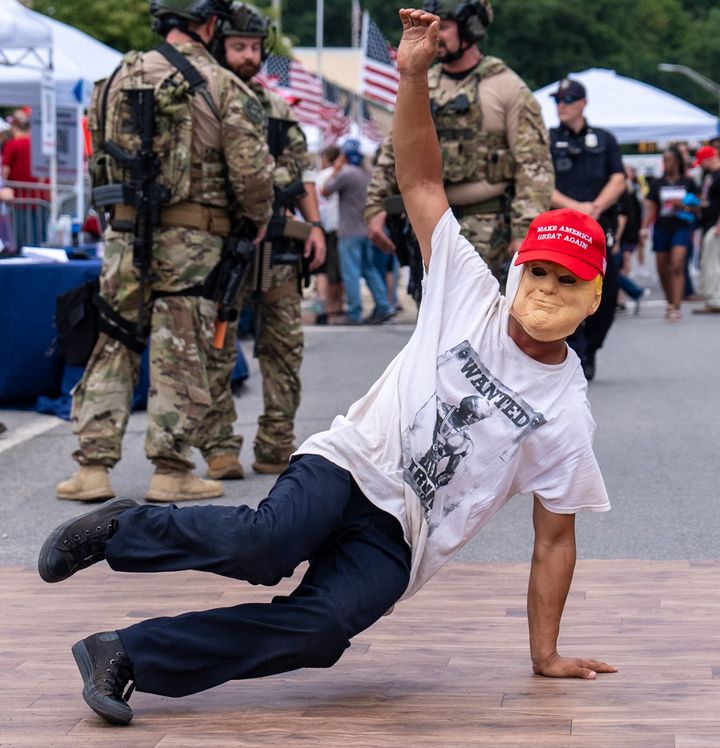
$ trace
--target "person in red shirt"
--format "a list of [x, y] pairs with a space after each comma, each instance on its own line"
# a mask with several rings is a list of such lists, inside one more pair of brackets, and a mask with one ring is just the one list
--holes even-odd
[[[4, 179], [11, 182], [26, 183], [35, 183], [39, 181], [31, 172], [31, 147], [30, 124], [27, 112], [20, 108], [13, 113], [11, 122], [12, 138], [5, 144], [2, 157], [2, 170]], [[45, 215], [35, 203], [21, 202], [25, 200], [47, 200], [47, 193], [41, 190], [24, 187], [14, 187], [15, 199], [22, 201], [15, 206], [15, 237], [18, 248], [27, 244], [37, 244], [44, 240], [44, 227]]]

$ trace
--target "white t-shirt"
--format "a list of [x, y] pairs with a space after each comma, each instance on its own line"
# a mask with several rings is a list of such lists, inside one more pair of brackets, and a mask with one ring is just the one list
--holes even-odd
[[332, 175], [334, 171], [332, 166], [322, 170], [317, 174], [316, 185], [318, 199], [320, 218], [323, 225], [323, 229], [327, 232], [337, 231], [339, 223], [339, 193], [333, 193], [328, 197], [324, 197], [321, 192], [327, 181]]
[[594, 425], [586, 395], [587, 385], [577, 356], [570, 348], [563, 364], [542, 364], [523, 353], [508, 335], [509, 308], [487, 266], [464, 236], [449, 209], [433, 230], [431, 263], [423, 284], [423, 298], [415, 333], [366, 395], [352, 405], [346, 416], [336, 416], [329, 430], [313, 435], [300, 446], [298, 454], [318, 454], [349, 471], [370, 502], [399, 519], [412, 552], [411, 577], [404, 598], [413, 594], [476, 533], [513, 495], [534, 492], [550, 512], [608, 511], [610, 504], [592, 447]]

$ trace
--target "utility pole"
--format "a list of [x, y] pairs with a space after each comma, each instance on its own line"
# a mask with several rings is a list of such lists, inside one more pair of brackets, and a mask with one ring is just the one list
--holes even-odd
[[692, 80], [706, 90], [714, 94], [718, 99], [718, 113], [720, 116], [720, 85], [695, 70], [684, 65], [678, 64], [661, 63], [657, 66], [659, 71], [666, 72], [672, 72], [684, 75]]

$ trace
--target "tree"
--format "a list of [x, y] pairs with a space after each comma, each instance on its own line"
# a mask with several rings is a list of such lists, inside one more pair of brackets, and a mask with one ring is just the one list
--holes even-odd
[[125, 52], [131, 49], [148, 49], [158, 44], [159, 38], [151, 30], [151, 18], [148, 12], [148, 0], [122, 0], [122, 2], [108, 2], [108, 0], [25, 0], [25, 4], [34, 10], [76, 27], [118, 51]]

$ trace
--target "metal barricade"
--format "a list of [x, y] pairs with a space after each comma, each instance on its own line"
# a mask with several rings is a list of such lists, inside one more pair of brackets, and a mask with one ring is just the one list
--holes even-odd
[[[18, 252], [25, 246], [41, 246], [48, 243], [54, 243], [58, 238], [48, 235], [48, 226], [51, 218], [50, 185], [44, 182], [30, 183], [24, 182], [6, 181], [3, 185], [13, 189], [15, 197], [10, 201], [0, 203], [0, 240], [3, 244], [5, 251]], [[73, 208], [74, 193], [71, 187], [58, 188], [58, 206], [62, 212], [65, 205]]]

